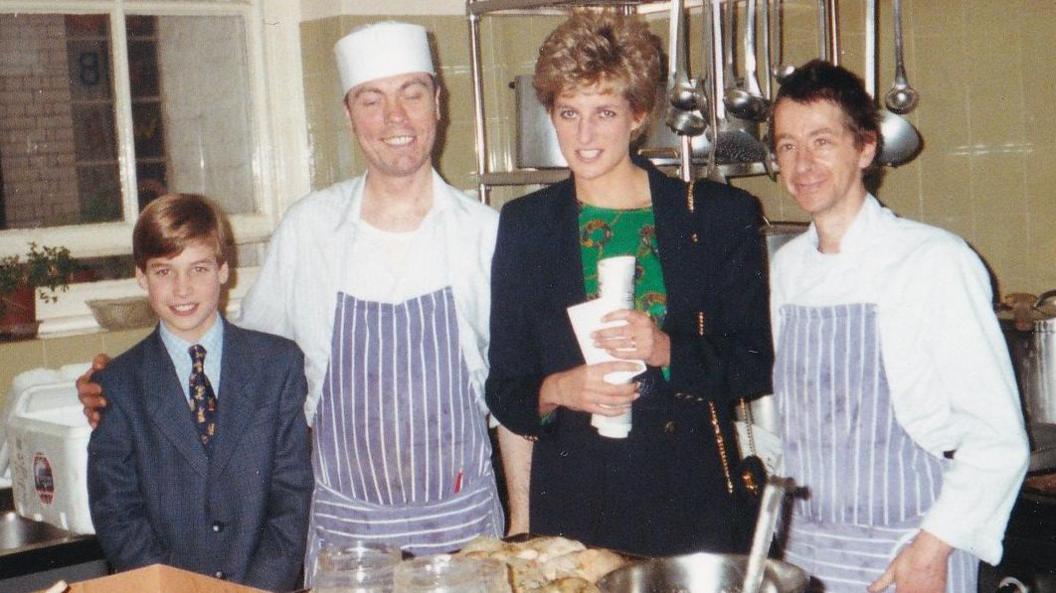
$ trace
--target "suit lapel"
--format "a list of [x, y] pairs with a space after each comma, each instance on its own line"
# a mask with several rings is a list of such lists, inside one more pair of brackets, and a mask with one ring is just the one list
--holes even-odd
[[584, 302], [586, 298], [583, 277], [578, 225], [578, 210], [573, 182], [570, 178], [554, 188], [558, 191], [556, 199], [550, 201], [551, 210], [549, 219], [553, 221], [538, 239], [548, 255], [540, 260], [546, 265], [538, 277], [541, 282], [549, 282], [553, 289], [548, 291], [562, 309]]
[[[700, 215], [688, 210], [686, 184], [680, 180], [669, 177], [653, 167], [648, 166], [651, 188], [658, 252], [668, 299], [668, 314], [664, 326], [668, 328], [667, 320], [674, 322], [671, 312], [691, 308], [692, 295], [699, 286], [684, 286], [686, 279], [700, 277], [701, 271], [700, 248], [692, 239], [692, 234], [701, 232], [696, 229], [695, 217]], [[697, 237], [702, 242], [704, 237]]]
[[188, 404], [170, 357], [161, 340], [159, 332], [155, 329], [146, 356], [144, 374], [141, 378], [142, 384], [142, 392], [149, 401], [148, 409], [152, 419], [159, 429], [195, 470], [204, 477], [208, 474], [208, 458], [200, 440], [199, 434], [192, 420]]
[[259, 356], [254, 356], [247, 346], [243, 330], [225, 321], [221, 380], [218, 393], [218, 410], [217, 433], [212, 443], [212, 456], [210, 472], [215, 476], [221, 473], [238, 445], [247, 423], [255, 411], [253, 394], [256, 382], [257, 371], [254, 365]]

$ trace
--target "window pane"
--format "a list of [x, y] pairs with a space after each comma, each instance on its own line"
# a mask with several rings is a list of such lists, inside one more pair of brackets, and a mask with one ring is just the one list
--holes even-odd
[[122, 207], [119, 200], [115, 200], [113, 196], [121, 196], [118, 165], [114, 164], [108, 164], [77, 166], [78, 181], [79, 187], [83, 188], [81, 194], [81, 215], [80, 222], [87, 223], [112, 221], [120, 219]]
[[58, 15], [0, 14], [0, 39], [15, 40], [16, 51], [0, 52], [0, 190], [0, 228], [29, 228], [121, 219], [121, 198], [117, 173], [117, 158], [108, 16], [104, 15]]
[[236, 16], [159, 16], [128, 19], [129, 56], [132, 68], [131, 84], [138, 172], [153, 177], [139, 180], [141, 206], [156, 195], [159, 184], [171, 191], [198, 193], [214, 198], [229, 213], [255, 212], [254, 187], [253, 138], [247, 52], [243, 20]]

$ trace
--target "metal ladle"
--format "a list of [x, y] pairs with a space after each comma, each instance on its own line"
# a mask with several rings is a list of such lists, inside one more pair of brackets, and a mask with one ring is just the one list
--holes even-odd
[[671, 1], [669, 53], [671, 57], [669, 68], [669, 81], [668, 96], [670, 104], [665, 117], [665, 124], [679, 135], [694, 136], [702, 134], [707, 126], [702, 110], [705, 103], [703, 85], [699, 80], [690, 79], [687, 73], [688, 65], [685, 48], [684, 21], [684, 0]]
[[915, 108], [919, 101], [919, 93], [909, 85], [906, 75], [903, 53], [903, 43], [902, 20], [901, 0], [893, 0], [895, 61], [896, 65], [895, 78], [892, 88], [885, 94], [885, 103], [888, 109], [897, 114], [907, 114]]
[[671, 107], [681, 110], [692, 110], [698, 108], [700, 95], [698, 87], [690, 78], [688, 74], [688, 61], [685, 50], [684, 19], [684, 0], [672, 0], [670, 9], [669, 39], [669, 79], [668, 96]]
[[772, 59], [770, 5], [772, 0], [762, 0], [760, 7], [762, 50], [761, 52], [763, 61], [761, 70], [764, 74], [760, 81], [765, 83], [763, 95], [767, 100], [772, 102], [774, 94], [772, 71]]
[[704, 68], [707, 76], [708, 110], [709, 123], [706, 132], [707, 141], [706, 156], [707, 169], [704, 176], [707, 180], [725, 184], [727, 180], [718, 167], [717, 158], [718, 130], [719, 132], [718, 107], [721, 102], [717, 97], [720, 87], [718, 70], [719, 62], [717, 51], [720, 41], [716, 39], [717, 31], [714, 26], [715, 20], [710, 16], [714, 15], [712, 0], [703, 0], [703, 37], [702, 41], [704, 58]]
[[726, 90], [724, 100], [727, 110], [736, 117], [747, 120], [762, 121], [767, 118], [769, 111], [769, 101], [762, 94], [757, 77], [756, 48], [755, 44], [756, 0], [747, 0], [747, 13], [744, 43], [745, 79], [744, 88], [732, 87]]
[[773, 15], [773, 40], [772, 45], [775, 54], [772, 60], [773, 64], [771, 74], [778, 84], [784, 83], [782, 82], [795, 71], [795, 66], [790, 64], [782, 64], [783, 54], [782, 22], [783, 18], [782, 0], [775, 0]]
[[706, 122], [701, 112], [696, 110], [690, 111], [678, 110], [673, 108], [668, 111], [665, 121], [666, 125], [670, 128], [677, 134], [681, 136], [697, 136], [703, 133], [706, 128]]
[[769, 476], [761, 496], [759, 513], [755, 527], [751, 548], [748, 556], [741, 593], [758, 593], [762, 585], [765, 571], [765, 564], [773, 538], [783, 499], [786, 492], [794, 487], [794, 483], [792, 479], [773, 476]]
[[[724, 58], [729, 52], [724, 51], [723, 44], [732, 40], [725, 38], [722, 22], [722, 8], [720, 0], [710, 0], [711, 14], [710, 26], [712, 47], [710, 71], [714, 90], [712, 96], [716, 98], [710, 104], [715, 129], [711, 135], [715, 154], [709, 161], [709, 166], [715, 166], [718, 162], [731, 163], [743, 163], [760, 162], [766, 158], [768, 151], [758, 137], [758, 122], [732, 117], [727, 118], [724, 101], [716, 99], [725, 87], [725, 77], [733, 78], [732, 61], [724, 61], [728, 71], [723, 72]], [[734, 10], [731, 1], [729, 10]], [[732, 17], [731, 12], [726, 15]]]
[[[922, 141], [919, 133], [913, 125], [902, 117], [885, 109], [880, 109], [880, 131], [882, 138], [880, 153], [877, 157], [879, 163], [889, 166], [898, 166], [911, 160], [920, 150]], [[876, 82], [876, 0], [866, 0], [865, 31], [866, 75], [865, 80], [867, 93], [871, 96], [875, 96]]]
[[669, 40], [668, 84], [666, 88], [666, 109], [663, 118], [650, 126], [644, 145], [649, 148], [641, 150], [642, 154], [652, 154], [651, 158], [678, 159], [680, 177], [687, 181], [693, 177], [692, 167], [694, 157], [699, 147], [700, 153], [707, 152], [707, 138], [703, 135], [707, 122], [704, 111], [707, 102], [703, 82], [688, 75], [688, 62], [685, 51], [684, 0], [673, 0], [671, 4]]

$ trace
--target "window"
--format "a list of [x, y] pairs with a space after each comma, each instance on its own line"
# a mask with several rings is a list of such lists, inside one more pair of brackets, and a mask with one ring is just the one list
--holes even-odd
[[[141, 208], [165, 191], [200, 193], [215, 199], [229, 216], [236, 241], [242, 245], [265, 242], [287, 203], [308, 191], [307, 152], [301, 77], [297, 2], [279, 0], [0, 0], [0, 256], [25, 252], [27, 242], [68, 246], [77, 258], [113, 257], [130, 254], [131, 228]], [[48, 332], [48, 317], [88, 317], [82, 298], [75, 294], [37, 310]], [[98, 294], [136, 293], [124, 283], [112, 287], [102, 282], [90, 289]], [[52, 325], [59, 330], [83, 326], [81, 321]]]

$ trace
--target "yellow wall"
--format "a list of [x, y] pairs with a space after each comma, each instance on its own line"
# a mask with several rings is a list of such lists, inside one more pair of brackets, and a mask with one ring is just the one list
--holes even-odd
[[[1056, 47], [1052, 42], [1056, 24], [1056, 2], [1028, 0], [904, 0], [907, 72], [911, 84], [922, 94], [919, 107], [907, 117], [924, 137], [924, 151], [911, 163], [887, 172], [877, 196], [899, 214], [951, 230], [968, 240], [996, 274], [1001, 294], [1020, 291], [1039, 292], [1056, 287], [1056, 150]], [[842, 63], [861, 74], [863, 67], [862, 2], [842, 2]], [[792, 55], [798, 57], [816, 51], [814, 9], [801, 2], [792, 4]], [[740, 184], [761, 197], [768, 215], [776, 219], [796, 219], [795, 205], [769, 180], [753, 179]], [[880, 92], [890, 88], [894, 68], [889, 1], [881, 0]]]
[[[1056, 289], [1056, 96], [1052, 75], [1056, 70], [1056, 2], [1037, 0], [905, 0], [909, 81], [923, 94], [919, 108], [908, 117], [923, 133], [926, 149], [913, 163], [889, 171], [879, 192], [880, 198], [899, 213], [950, 229], [970, 241], [995, 271], [1002, 292]], [[381, 17], [344, 16], [308, 21], [301, 25], [306, 97], [313, 162], [313, 186], [319, 188], [362, 171], [361, 159], [354, 151], [341, 108], [331, 45], [353, 27]], [[469, 73], [468, 26], [463, 16], [400, 17], [430, 29], [446, 89], [447, 128], [438, 168], [451, 183], [464, 188], [475, 187], [471, 77]], [[484, 17], [482, 29], [489, 104], [489, 138], [495, 165], [512, 158], [513, 92], [505, 86], [515, 74], [528, 73], [540, 41], [560, 19], [555, 17]], [[96, 352], [120, 353], [149, 330], [63, 337], [0, 345], [0, 398], [16, 373], [39, 366], [54, 367], [87, 360]], [[787, 0], [789, 61], [801, 62], [816, 53], [814, 0]], [[770, 218], [783, 221], [802, 218], [777, 183], [759, 177], [734, 181], [760, 197]], [[862, 72], [862, 10], [860, 2], [842, 2], [843, 64]], [[886, 90], [892, 78], [890, 0], [881, 0], [880, 88]], [[523, 188], [500, 188], [494, 196], [497, 203], [523, 192]], [[667, 23], [658, 16], [653, 29], [664, 34]]]
[[[920, 106], [908, 118], [924, 136], [925, 149], [915, 161], [887, 172], [878, 195], [899, 214], [944, 227], [964, 237], [978, 250], [999, 278], [1001, 293], [1056, 289], [1056, 201], [1050, 198], [1056, 186], [1056, 90], [1050, 76], [1056, 69], [1056, 44], [1051, 43], [1056, 25], [1056, 3], [1033, 0], [904, 0], [907, 64], [910, 81], [922, 94]], [[313, 184], [317, 188], [362, 171], [341, 111], [331, 49], [334, 42], [354, 27], [383, 17], [343, 16], [304, 22], [301, 28], [310, 135], [314, 161]], [[533, 16], [485, 16], [482, 23], [490, 150], [493, 163], [501, 164], [512, 158], [513, 92], [505, 86], [518, 73], [529, 73], [539, 42], [560, 18]], [[448, 91], [446, 137], [438, 164], [442, 175], [463, 189], [475, 187], [471, 77], [469, 73], [468, 26], [463, 16], [393, 17], [423, 24], [432, 32], [443, 79]], [[786, 0], [787, 60], [797, 64], [816, 55], [816, 5], [814, 0]], [[842, 2], [842, 63], [861, 74], [863, 61], [863, 2]], [[734, 180], [760, 197], [768, 216], [775, 221], [803, 219], [779, 185], [763, 177]], [[880, 0], [880, 92], [890, 87], [893, 71], [890, 0]], [[500, 188], [494, 196], [497, 203], [523, 192], [523, 188]], [[653, 30], [666, 32], [666, 19], [656, 14]]]
[[87, 362], [97, 353], [104, 352], [112, 356], [122, 353], [152, 331], [153, 327], [121, 331], [103, 332], [30, 340], [0, 344], [0, 405], [1, 409], [14, 376], [24, 371], [41, 367], [56, 369], [65, 365]]

